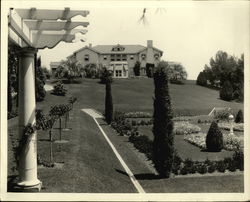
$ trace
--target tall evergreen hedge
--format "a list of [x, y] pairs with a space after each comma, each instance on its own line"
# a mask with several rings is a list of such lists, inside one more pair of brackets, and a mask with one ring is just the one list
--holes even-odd
[[243, 123], [244, 122], [244, 118], [242, 110], [239, 110], [237, 114], [235, 119], [235, 123]]
[[105, 118], [107, 123], [110, 124], [111, 124], [111, 123], [113, 119], [113, 103], [112, 99], [111, 84], [111, 78], [107, 78], [106, 81], [106, 90], [105, 105]]
[[173, 115], [170, 98], [168, 90], [168, 83], [167, 74], [163, 68], [158, 68], [154, 74], [155, 95], [154, 102], [154, 111], [153, 132], [154, 136], [153, 147], [153, 162], [157, 171], [161, 177], [169, 177], [172, 168], [173, 160], [174, 148], [173, 125], [173, 120], [172, 122]]

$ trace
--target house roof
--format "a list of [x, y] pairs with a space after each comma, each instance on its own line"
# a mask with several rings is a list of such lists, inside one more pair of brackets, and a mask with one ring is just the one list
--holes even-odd
[[[140, 45], [123, 45], [117, 44], [119, 45], [97, 45], [92, 47], [86, 46], [74, 52], [73, 55], [76, 53], [77, 53], [85, 49], [89, 49], [97, 53], [102, 54], [135, 54], [145, 50], [147, 47]], [[113, 47], [117, 47], [118, 46], [124, 47], [124, 50], [120, 51], [112, 51]], [[162, 53], [164, 52], [154, 47], [152, 48], [154, 49]], [[72, 56], [72, 55], [68, 56], [68, 57]]]
[[59, 66], [60, 64], [60, 62], [52, 62], [51, 61], [50, 66]]

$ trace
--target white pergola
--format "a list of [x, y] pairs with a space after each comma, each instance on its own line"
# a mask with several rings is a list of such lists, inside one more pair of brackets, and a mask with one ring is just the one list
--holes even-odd
[[[75, 38], [75, 34], [78, 33], [84, 34], [88, 31], [85, 29], [73, 29], [79, 26], [86, 27], [90, 24], [87, 22], [72, 22], [71, 18], [78, 15], [85, 17], [89, 14], [89, 11], [81, 10], [70, 10], [68, 7], [63, 10], [47, 10], [33, 8], [29, 9], [15, 9], [11, 8], [8, 17], [8, 36], [9, 42], [18, 45], [21, 49], [19, 56], [19, 73], [18, 112], [19, 116], [18, 120], [19, 132], [19, 137], [22, 137], [24, 128], [29, 124], [35, 124], [35, 112], [36, 108], [35, 95], [35, 80], [34, 59], [38, 49], [51, 48], [55, 47], [61, 41], [72, 43]], [[19, 159], [19, 165], [18, 169], [19, 175], [19, 180], [17, 184], [21, 189], [38, 189], [40, 192], [41, 186], [41, 182], [37, 177], [37, 134], [35, 133], [31, 135], [30, 141], [25, 146], [25, 152], [21, 153]]]

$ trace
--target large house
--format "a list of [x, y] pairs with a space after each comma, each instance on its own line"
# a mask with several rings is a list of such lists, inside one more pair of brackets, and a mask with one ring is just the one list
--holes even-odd
[[163, 53], [164, 52], [154, 47], [153, 48], [153, 43], [152, 39], [147, 41], [147, 46], [137, 45], [119, 45], [121, 44], [113, 45], [99, 45], [93, 46], [90, 44], [74, 52], [72, 55], [68, 56], [68, 59], [72, 59], [78, 61], [84, 66], [91, 63], [95, 63], [100, 68], [105, 67], [113, 72], [113, 77], [118, 78], [126, 78], [134, 75], [134, 67], [136, 62], [139, 61], [141, 65], [140, 66], [140, 75], [146, 75], [146, 68], [152, 68], [157, 65]]

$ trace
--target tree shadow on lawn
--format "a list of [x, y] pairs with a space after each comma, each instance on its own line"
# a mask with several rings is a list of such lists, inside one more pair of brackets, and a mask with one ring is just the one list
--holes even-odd
[[[158, 175], [151, 173], [143, 173], [141, 174], [134, 174], [134, 177], [138, 180], [149, 180], [164, 179]], [[117, 170], [115, 171], [121, 174], [125, 175], [129, 177], [129, 175], [125, 172], [118, 169], [114, 169]]]

